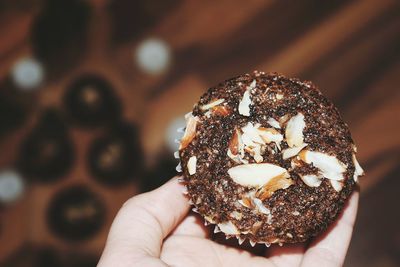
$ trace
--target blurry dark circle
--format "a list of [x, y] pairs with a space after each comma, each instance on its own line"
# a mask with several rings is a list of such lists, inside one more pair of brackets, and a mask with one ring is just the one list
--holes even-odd
[[4, 97], [3, 98], [0, 94], [0, 136], [21, 126], [24, 121], [25, 121], [26, 115], [24, 108], [12, 100]]
[[32, 24], [31, 32], [32, 48], [34, 56], [45, 65], [46, 72], [50, 78], [54, 78], [67, 71], [77, 65], [82, 58], [86, 47], [86, 39], [91, 11], [88, 1], [80, 0], [43, 0], [42, 8]]
[[47, 211], [47, 220], [50, 230], [59, 237], [71, 241], [80, 241], [89, 239], [95, 235], [100, 230], [104, 223], [106, 210], [104, 204], [97, 195], [84, 185], [76, 185], [63, 190], [56, 195], [51, 201]]
[[17, 129], [22, 126], [25, 122], [28, 116], [28, 112], [32, 105], [32, 100], [26, 92], [22, 92], [16, 88], [10, 76], [6, 76], [0, 83], [0, 137], [1, 137]]
[[73, 145], [68, 134], [68, 130], [63, 119], [57, 111], [53, 110], [46, 110], [40, 119], [38, 124], [26, 138], [22, 143], [17, 164], [19, 170], [28, 178], [34, 181], [45, 182], [53, 182], [63, 177], [70, 169], [72, 167], [74, 154]]
[[133, 180], [141, 172], [142, 166], [142, 152], [138, 136], [138, 132], [135, 126], [125, 123], [120, 123], [117, 125], [110, 129], [109, 132], [99, 137], [93, 141], [89, 148], [88, 157], [88, 161], [89, 169], [94, 179], [101, 183], [112, 186], [117, 186], [125, 184]]
[[121, 105], [114, 93], [111, 84], [101, 76], [91, 74], [87, 74], [79, 77], [69, 85], [63, 100], [66, 113], [73, 123], [83, 127], [95, 127], [114, 123], [121, 115]]

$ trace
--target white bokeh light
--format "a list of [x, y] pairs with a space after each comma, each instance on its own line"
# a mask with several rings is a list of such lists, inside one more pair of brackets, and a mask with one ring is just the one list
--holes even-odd
[[169, 47], [167, 43], [161, 39], [153, 38], [143, 40], [136, 49], [135, 56], [136, 62], [140, 69], [147, 73], [152, 75], [159, 74], [167, 70], [168, 66], [170, 65], [171, 57], [171, 52]]
[[169, 124], [166, 130], [165, 137], [165, 141], [169, 150], [172, 152], [178, 151], [179, 147], [179, 143], [176, 142], [176, 140], [180, 140], [183, 136], [183, 132], [178, 132], [178, 128], [182, 130], [186, 125], [186, 121], [183, 115], [180, 117], [178, 117], [172, 120]]
[[10, 203], [16, 200], [23, 194], [24, 190], [24, 182], [20, 175], [17, 173], [11, 170], [4, 170], [0, 172], [0, 202], [6, 203]]
[[30, 57], [26, 57], [18, 60], [14, 65], [11, 72], [13, 80], [17, 87], [24, 90], [31, 90], [36, 88], [43, 82], [44, 74], [43, 66], [35, 59]]

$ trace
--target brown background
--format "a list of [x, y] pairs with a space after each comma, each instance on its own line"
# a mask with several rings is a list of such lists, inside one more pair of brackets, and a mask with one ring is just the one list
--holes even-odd
[[[144, 189], [139, 186], [143, 179], [154, 179], [154, 173], [164, 179], [174, 172], [172, 154], [165, 148], [165, 131], [170, 121], [190, 110], [192, 105], [207, 88], [224, 79], [255, 70], [276, 71], [305, 80], [312, 80], [339, 108], [351, 131], [358, 148], [358, 159], [368, 174], [361, 179], [361, 204], [353, 240], [346, 261], [346, 266], [396, 266], [400, 264], [399, 198], [400, 120], [400, 7], [398, 1], [391, 0], [339, 1], [260, 1], [227, 1], [127, 1], [90, 0], [91, 14], [88, 20], [86, 47], [78, 63], [46, 79], [43, 85], [34, 92], [20, 93], [19, 97], [30, 110], [24, 125], [0, 138], [0, 169], [13, 167], [18, 152], [17, 147], [45, 107], [59, 106], [67, 84], [82, 73], [91, 72], [100, 74], [111, 82], [124, 107], [124, 119], [135, 123], [139, 126], [144, 154], [146, 174], [135, 179], [130, 186], [117, 189], [108, 188], [95, 182], [87, 171], [83, 158], [89, 142], [98, 133], [74, 128], [72, 132], [78, 159], [66, 178], [55, 184], [48, 185], [30, 184], [23, 197], [0, 212], [2, 228], [0, 235], [0, 262], [14, 266], [30, 266], [29, 259], [34, 258], [37, 247], [48, 246], [55, 248], [64, 256], [76, 252], [98, 256], [102, 249], [110, 223], [116, 212], [126, 199]], [[105, 225], [95, 237], [82, 243], [72, 244], [55, 237], [49, 232], [43, 215], [52, 197], [60, 189], [76, 183], [85, 183], [105, 200], [107, 212]], [[32, 24], [43, 6], [44, 1], [18, 1], [2, 1], [0, 8], [0, 79], [6, 79], [14, 63], [20, 58], [33, 55], [30, 35]], [[147, 75], [135, 65], [133, 53], [139, 42], [147, 37], [156, 37], [165, 41], [172, 50], [172, 61], [169, 69], [160, 75]], [[61, 54], [54, 67], [64, 62]], [[21, 261], [21, 254], [27, 260]]]

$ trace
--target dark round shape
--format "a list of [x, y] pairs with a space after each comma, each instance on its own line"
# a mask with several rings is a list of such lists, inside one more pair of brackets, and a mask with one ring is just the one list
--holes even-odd
[[75, 241], [80, 241], [89, 239], [95, 235], [100, 230], [104, 223], [105, 215], [105, 208], [104, 204], [97, 195], [84, 185], [76, 185], [60, 191], [51, 201], [47, 211], [47, 221], [51, 231], [58, 236], [66, 240]]
[[40, 11], [33, 21], [30, 33], [32, 48], [34, 55], [39, 61], [45, 65], [47, 79], [53, 79], [61, 76], [67, 71], [69, 71], [81, 61], [86, 49], [87, 34], [91, 12], [91, 7], [87, 1], [77, 0], [71, 0], [67, 1], [61, 0], [45, 0], [40, 3], [41, 8]]
[[[225, 81], [207, 91], [194, 107], [190, 121], [197, 120], [194, 134], [189, 130], [181, 141], [180, 157], [184, 179], [190, 198], [198, 212], [209, 222], [218, 226], [226, 235], [249, 240], [255, 243], [293, 243], [305, 241], [325, 230], [339, 215], [345, 202], [355, 187], [355, 163], [354, 159], [355, 147], [348, 128], [331, 102], [325, 98], [312, 82], [302, 82], [273, 73], [254, 72]], [[300, 149], [290, 157], [286, 153], [293, 148]], [[335, 169], [331, 172], [326, 171], [326, 164]], [[249, 94], [250, 103], [245, 101], [245, 94]], [[204, 106], [211, 103], [218, 103], [214, 107]], [[311, 182], [305, 178], [310, 176], [314, 178]], [[188, 123], [187, 129], [194, 128]], [[301, 140], [294, 138], [300, 134]]]
[[114, 127], [106, 134], [94, 140], [89, 149], [88, 156], [88, 163], [91, 174], [95, 179], [101, 183], [112, 186], [119, 186], [131, 181], [139, 174], [142, 168], [142, 154], [136, 126], [125, 123], [121, 123]]
[[69, 86], [63, 100], [64, 102], [65, 109], [70, 119], [79, 126], [88, 127], [95, 127], [114, 123], [121, 116], [121, 108], [119, 100], [117, 99], [109, 82], [100, 76], [88, 74], [80, 77]]
[[74, 152], [72, 142], [69, 137], [68, 130], [62, 118], [58, 112], [54, 110], [46, 110], [39, 120], [38, 124], [26, 138], [22, 143], [17, 165], [20, 171], [27, 177], [35, 181], [44, 182], [53, 182], [64, 176], [71, 167], [73, 163]]

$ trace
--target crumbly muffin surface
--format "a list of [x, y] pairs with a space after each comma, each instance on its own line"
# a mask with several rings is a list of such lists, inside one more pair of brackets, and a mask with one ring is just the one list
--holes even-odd
[[358, 176], [364, 174], [355, 157], [356, 149], [347, 126], [336, 109], [311, 82], [302, 82], [274, 73], [253, 72], [225, 81], [207, 91], [194, 107], [192, 112], [186, 115], [187, 125], [180, 146], [179, 155], [181, 162], [184, 182], [196, 211], [228, 236], [236, 236], [241, 242], [247, 238], [253, 243], [288, 243], [303, 242], [323, 231], [339, 214], [347, 198], [353, 190]]

